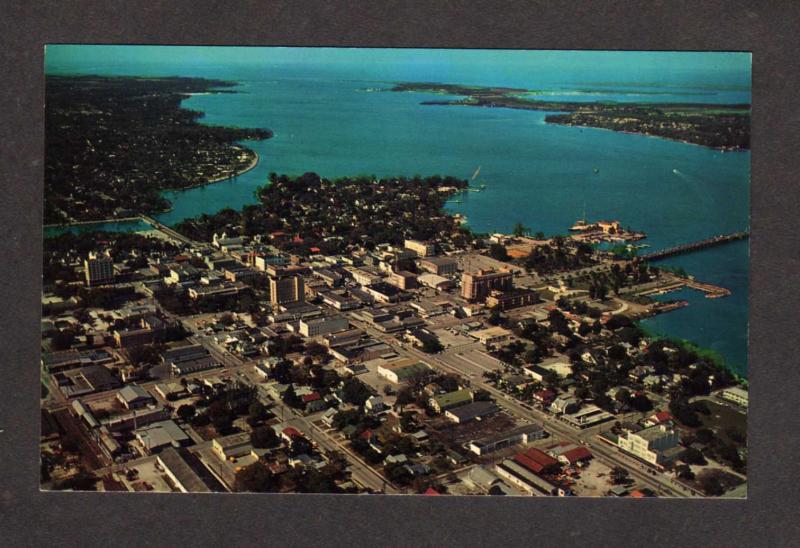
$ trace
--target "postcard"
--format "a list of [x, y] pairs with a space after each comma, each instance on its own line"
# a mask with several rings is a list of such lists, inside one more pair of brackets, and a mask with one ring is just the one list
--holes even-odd
[[743, 52], [590, 51], [70, 45], [46, 47], [44, 243], [41, 337], [41, 488], [45, 490], [621, 497], [745, 498], [747, 488], [747, 421], [751, 56]]

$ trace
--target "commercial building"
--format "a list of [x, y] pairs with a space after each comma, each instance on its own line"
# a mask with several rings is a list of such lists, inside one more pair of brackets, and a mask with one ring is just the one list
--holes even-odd
[[184, 493], [193, 492], [226, 492], [225, 488], [202, 463], [199, 458], [185, 449], [178, 449], [170, 447], [160, 452], [156, 459], [175, 488]]
[[223, 437], [215, 438], [212, 442], [212, 449], [217, 456], [222, 460], [235, 459], [250, 454], [253, 448], [250, 439], [250, 433], [243, 432]]
[[305, 291], [303, 278], [298, 275], [288, 275], [290, 276], [270, 277], [270, 301], [272, 305], [276, 305], [286, 303], [304, 300], [304, 293]]
[[593, 404], [589, 404], [574, 413], [562, 415], [561, 419], [576, 428], [583, 429], [613, 419], [613, 415]]
[[142, 387], [135, 384], [124, 386], [117, 394], [117, 399], [127, 409], [135, 409], [147, 406], [149, 404], [154, 402], [154, 399], [150, 393]]
[[429, 257], [424, 259], [420, 260], [419, 264], [420, 268], [436, 275], [442, 276], [456, 273], [457, 269], [457, 260], [447, 257]]
[[495, 471], [503, 480], [529, 494], [537, 496], [562, 495], [566, 494], [562, 489], [537, 475], [526, 468], [514, 460], [506, 459], [495, 466]]
[[429, 399], [429, 404], [434, 411], [438, 413], [463, 405], [470, 404], [473, 400], [473, 393], [468, 389], [461, 389], [455, 391], [435, 396]]
[[546, 436], [546, 432], [543, 427], [535, 424], [530, 424], [498, 435], [483, 438], [471, 441], [468, 446], [470, 451], [480, 456], [488, 454], [492, 452], [519, 444], [526, 444], [536, 440], [542, 439]]
[[429, 366], [423, 362], [409, 359], [403, 359], [377, 366], [377, 374], [396, 384], [402, 383], [422, 372], [429, 370]]
[[507, 340], [513, 333], [509, 330], [499, 326], [494, 326], [489, 328], [481, 330], [470, 332], [469, 335], [480, 341], [483, 345], [488, 345]]
[[95, 286], [114, 282], [114, 269], [113, 260], [108, 254], [98, 255], [90, 253], [88, 258], [84, 262], [84, 269], [86, 284], [88, 286]]
[[637, 432], [628, 432], [618, 438], [618, 448], [640, 459], [653, 464], [659, 465], [672, 460], [676, 457], [680, 439], [676, 431], [664, 425], [656, 425]]
[[172, 420], [166, 420], [153, 423], [138, 429], [134, 431], [134, 436], [150, 454], [156, 453], [168, 447], [176, 448], [185, 446], [191, 443], [189, 436]]
[[404, 243], [404, 247], [416, 253], [420, 257], [426, 257], [435, 254], [435, 247], [432, 243], [415, 240], [406, 239]]
[[387, 278], [388, 283], [404, 290], [412, 289], [417, 287], [416, 279], [416, 275], [407, 271], [400, 271], [396, 272], [391, 272]]
[[483, 269], [473, 273], [463, 273], [461, 282], [462, 288], [462, 297], [469, 301], [483, 301], [489, 294], [491, 290], [507, 291], [513, 288], [513, 273], [509, 271], [500, 272], [493, 269]]
[[327, 334], [346, 330], [350, 326], [347, 318], [340, 316], [329, 316], [325, 317], [303, 320], [299, 321], [299, 332], [306, 337], [314, 337]]
[[539, 295], [535, 290], [521, 289], [513, 289], [506, 291], [491, 290], [485, 301], [487, 307], [492, 308], [497, 307], [502, 310], [507, 310], [530, 305], [539, 302]]
[[331, 291], [326, 292], [320, 292], [320, 296], [322, 297], [323, 303], [340, 311], [345, 311], [355, 309], [361, 307], [361, 301], [351, 296], [342, 294], [342, 293]]
[[445, 291], [450, 289], [455, 286], [455, 282], [449, 279], [439, 275], [431, 273], [423, 273], [417, 277], [418, 283], [424, 286], [432, 288], [441, 291]]
[[488, 401], [478, 401], [471, 403], [446, 410], [444, 416], [455, 423], [460, 424], [485, 417], [497, 413], [500, 409], [494, 402]]

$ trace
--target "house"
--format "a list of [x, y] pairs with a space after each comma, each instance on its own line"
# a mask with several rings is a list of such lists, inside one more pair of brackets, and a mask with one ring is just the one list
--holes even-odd
[[533, 400], [544, 407], [551, 405], [557, 395], [551, 390], [549, 389], [545, 389], [534, 392], [533, 396]]
[[429, 403], [430, 407], [437, 413], [440, 413], [446, 410], [463, 405], [470, 404], [473, 400], [473, 394], [468, 388], [459, 390], [439, 395], [430, 398]]
[[381, 396], [370, 396], [366, 401], [364, 406], [366, 410], [372, 413], [378, 413], [384, 410], [386, 407]]
[[671, 424], [674, 418], [670, 412], [666, 411], [659, 411], [646, 418], [642, 423], [646, 426], [653, 426], [664, 423], [665, 424]]

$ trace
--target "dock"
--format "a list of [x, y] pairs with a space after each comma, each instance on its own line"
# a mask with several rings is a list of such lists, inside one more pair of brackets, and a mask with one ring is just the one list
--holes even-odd
[[639, 260], [657, 260], [672, 256], [691, 252], [719, 245], [733, 241], [745, 239], [749, 238], [749, 231], [742, 231], [729, 234], [720, 235], [710, 238], [690, 243], [679, 245], [645, 254], [639, 256]]

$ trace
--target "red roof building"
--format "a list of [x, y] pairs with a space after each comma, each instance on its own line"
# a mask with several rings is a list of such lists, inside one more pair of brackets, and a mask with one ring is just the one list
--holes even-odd
[[552, 471], [558, 468], [559, 464], [557, 460], [540, 450], [535, 448], [531, 448], [524, 452], [518, 453], [514, 458], [515, 461], [535, 474], [539, 474]]
[[292, 439], [295, 438], [299, 437], [303, 437], [301, 433], [299, 431], [292, 427], [287, 427], [282, 430], [282, 435], [286, 438]]
[[582, 446], [578, 446], [566, 452], [561, 455], [570, 465], [574, 465], [575, 463], [588, 460], [594, 457], [587, 447]]
[[438, 496], [441, 494], [440, 493], [431, 487], [428, 487], [423, 493], [424, 495], [433, 496]]
[[555, 398], [555, 393], [547, 388], [542, 390], [538, 391], [533, 394], [533, 398], [537, 401], [545, 405], [549, 405]]
[[303, 395], [301, 398], [303, 402], [303, 403], [307, 403], [321, 399], [321, 397], [319, 393], [315, 391], [308, 394]]

